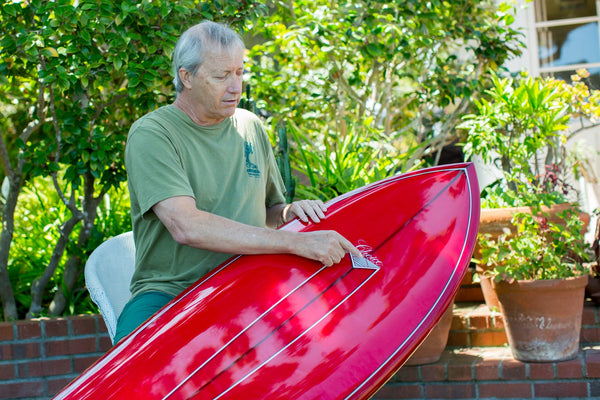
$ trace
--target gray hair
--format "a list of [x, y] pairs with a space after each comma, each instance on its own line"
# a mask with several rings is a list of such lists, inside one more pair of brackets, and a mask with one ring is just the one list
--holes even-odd
[[222, 50], [234, 49], [237, 46], [245, 48], [244, 42], [240, 35], [235, 32], [227, 25], [210, 21], [204, 21], [191, 27], [182, 34], [177, 43], [173, 55], [173, 68], [174, 78], [173, 82], [178, 93], [183, 90], [183, 84], [179, 77], [178, 69], [183, 68], [195, 75], [205, 59], [206, 52], [219, 45]]

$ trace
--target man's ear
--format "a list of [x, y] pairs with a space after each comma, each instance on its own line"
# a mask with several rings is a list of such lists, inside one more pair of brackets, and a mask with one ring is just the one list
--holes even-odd
[[191, 83], [192, 75], [189, 71], [182, 67], [180, 67], [178, 71], [179, 77], [184, 87], [189, 88], [187, 89], [191, 88]]

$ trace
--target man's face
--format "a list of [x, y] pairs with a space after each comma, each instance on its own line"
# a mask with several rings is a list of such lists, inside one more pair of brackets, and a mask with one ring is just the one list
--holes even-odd
[[244, 66], [244, 48], [236, 47], [227, 51], [217, 49], [209, 51], [206, 56], [206, 60], [199, 68], [196, 75], [191, 77], [191, 92], [192, 100], [198, 119], [207, 125], [214, 125], [233, 115], [241, 97], [242, 89], [242, 78]]

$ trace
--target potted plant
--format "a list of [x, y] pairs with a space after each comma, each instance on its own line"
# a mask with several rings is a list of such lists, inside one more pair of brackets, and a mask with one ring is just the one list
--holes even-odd
[[531, 213], [520, 212], [515, 214], [512, 221], [516, 228], [514, 233], [508, 230], [497, 239], [492, 239], [486, 234], [481, 240], [481, 262], [491, 267], [488, 273], [492, 278], [492, 286], [497, 296], [504, 321], [509, 344], [514, 357], [523, 361], [560, 361], [574, 358], [578, 354], [581, 321], [585, 290], [588, 280], [588, 272], [585, 265], [589, 257], [588, 248], [583, 239], [582, 222], [578, 215], [577, 207], [573, 206], [558, 213], [558, 219], [564, 222], [552, 222], [548, 213], [538, 208]]
[[[572, 85], [550, 78], [533, 78], [525, 74], [512, 78], [494, 77], [487, 97], [476, 103], [479, 112], [466, 117], [461, 127], [466, 129], [465, 152], [467, 156], [477, 155], [486, 163], [496, 165], [499, 171], [497, 181], [482, 192], [482, 217], [476, 258], [483, 289], [486, 282], [492, 287], [504, 319], [508, 340], [515, 358], [525, 361], [554, 361], [573, 358], [578, 352], [584, 290], [587, 279], [584, 264], [588, 257], [588, 246], [583, 242], [586, 221], [578, 204], [578, 193], [569, 182], [573, 182], [580, 171], [580, 161], [570, 156], [566, 148], [571, 118], [593, 110], [598, 113], [597, 97], [591, 98], [595, 105], [582, 109], [593, 95], [581, 80], [586, 74], [582, 70]], [[495, 232], [485, 233], [486, 208], [493, 214], [501, 207], [509, 208], [508, 221], [497, 227]], [[567, 295], [573, 302], [564, 317], [549, 314], [567, 302], [556, 299], [567, 289], [560, 289], [563, 284], [576, 293]], [[525, 300], [512, 300], [510, 292], [529, 295]], [[549, 306], [528, 311], [524, 308], [530, 305]], [[515, 327], [522, 322], [528, 330], [524, 333]], [[536, 334], [549, 334], [545, 339]], [[567, 333], [571, 334], [571, 338], [565, 339]]]

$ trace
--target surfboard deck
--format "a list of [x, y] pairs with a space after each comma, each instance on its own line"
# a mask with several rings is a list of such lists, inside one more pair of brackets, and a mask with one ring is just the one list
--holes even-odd
[[389, 178], [338, 197], [328, 202], [327, 218], [318, 224], [293, 221], [280, 228], [295, 231], [330, 229], [338, 231], [359, 248], [368, 261], [360, 265], [348, 255], [337, 265], [326, 267], [314, 261], [291, 255], [238, 256], [227, 261], [180, 295], [100, 359], [54, 398], [62, 399], [364, 399], [373, 395], [404, 363], [437, 322], [454, 297], [471, 258], [477, 235], [479, 216], [479, 190], [473, 164], [465, 163], [423, 169]]

